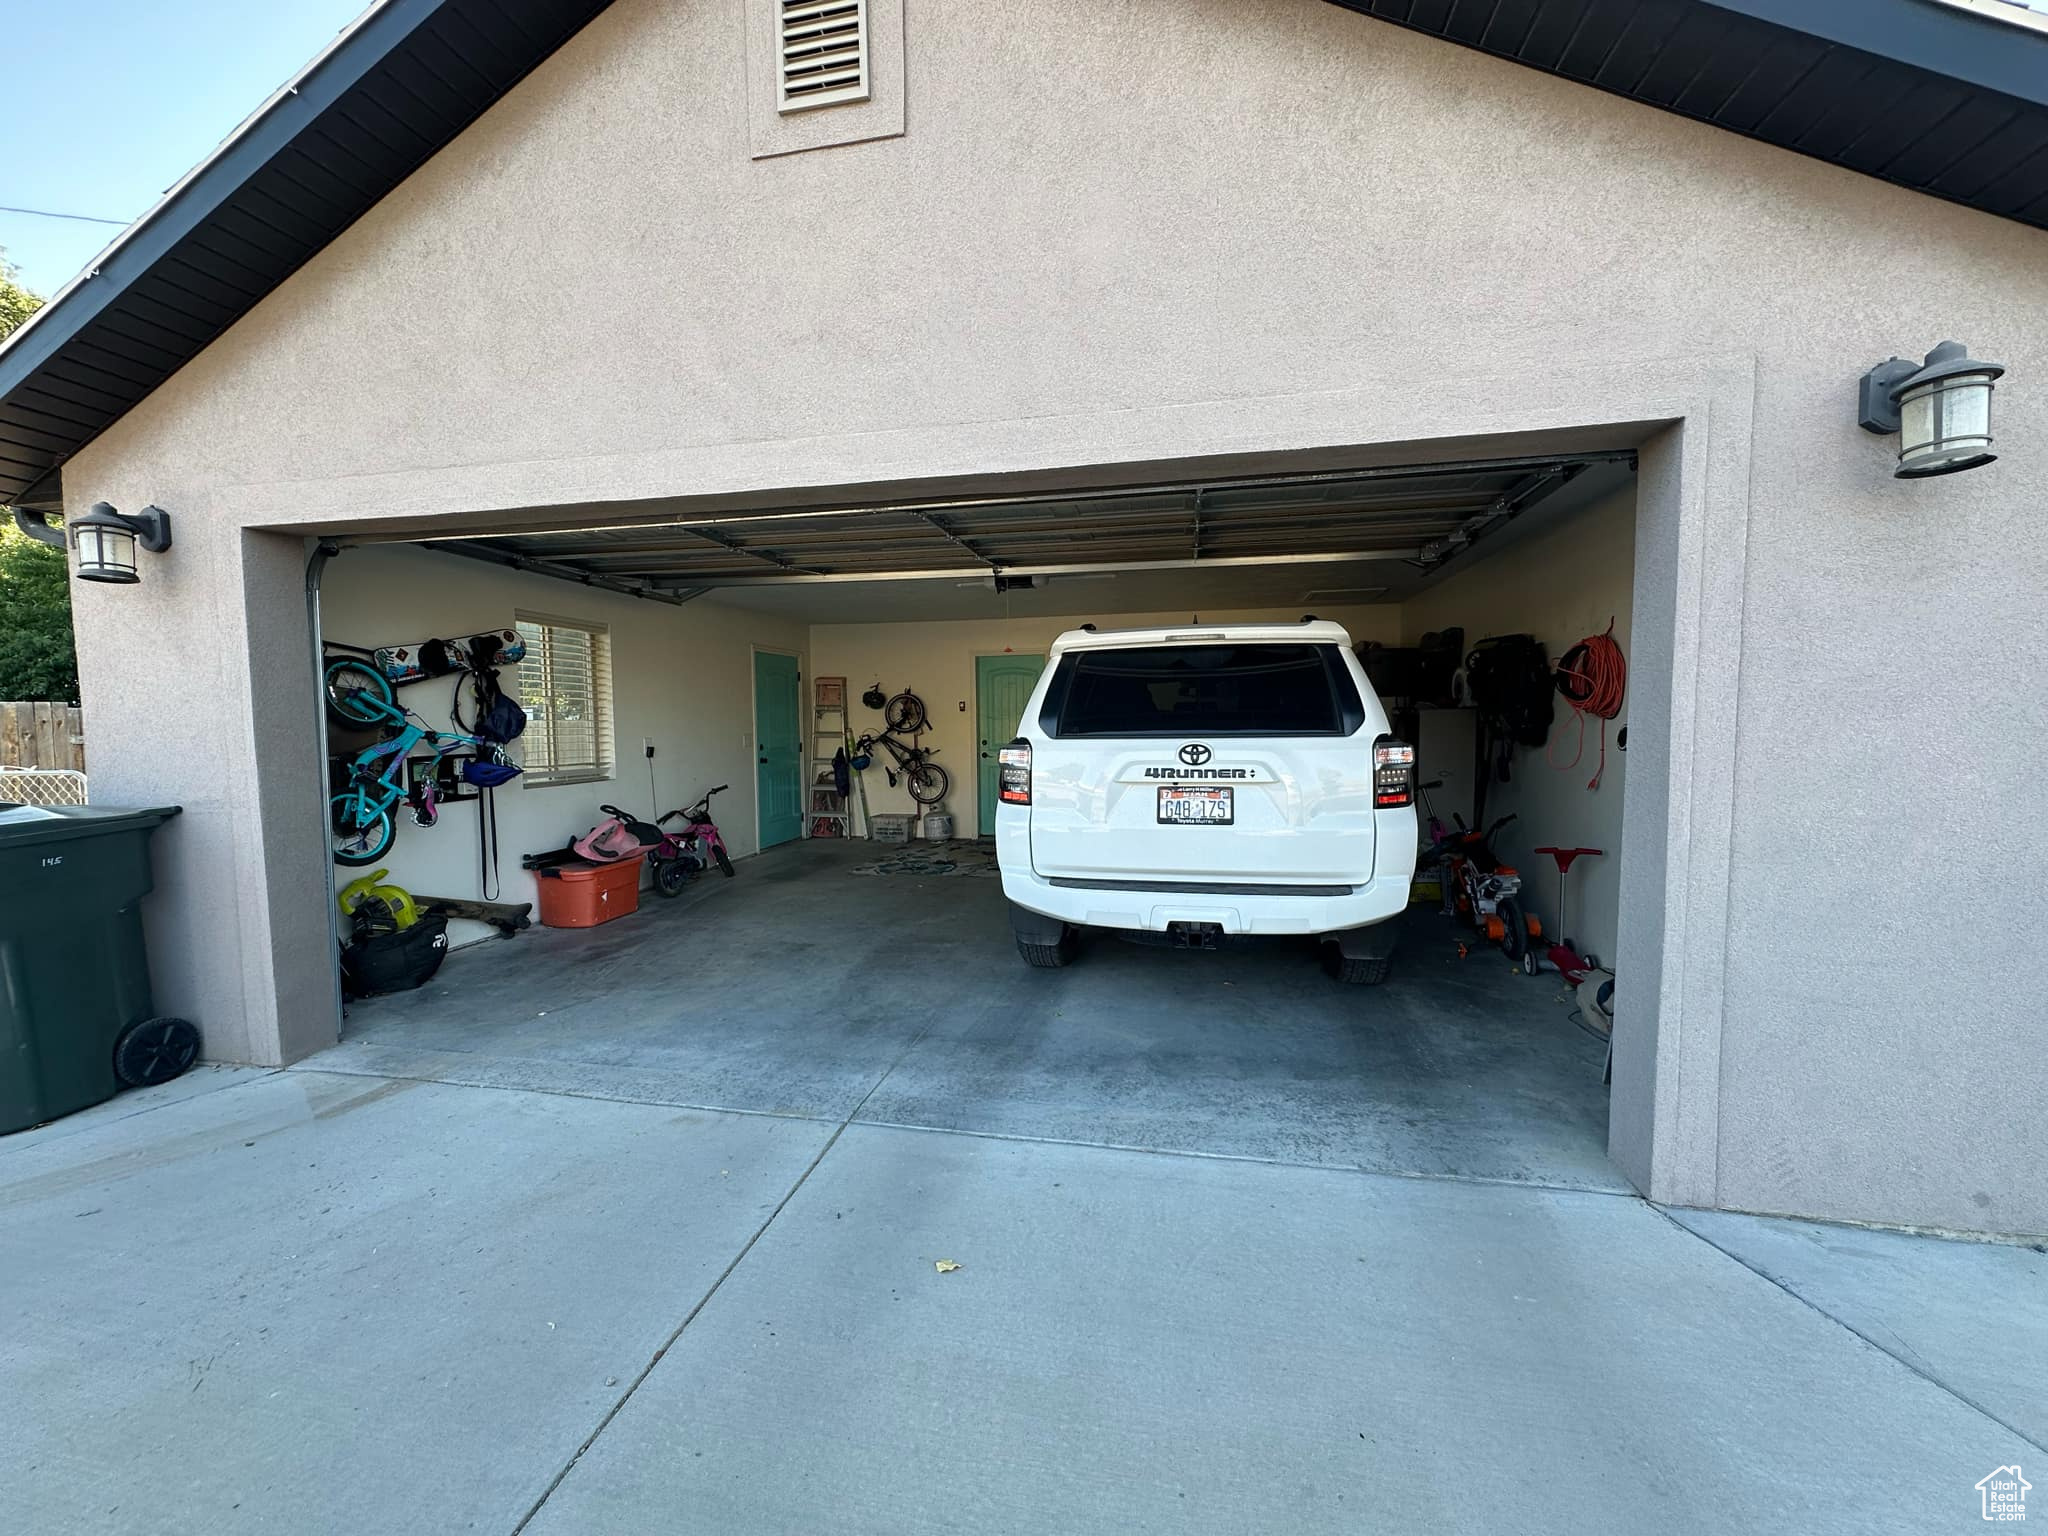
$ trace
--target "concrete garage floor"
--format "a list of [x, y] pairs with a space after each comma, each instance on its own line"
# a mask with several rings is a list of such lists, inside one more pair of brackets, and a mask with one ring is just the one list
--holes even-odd
[[1392, 982], [1381, 988], [1341, 987], [1322, 973], [1312, 941], [1263, 941], [1204, 955], [1096, 938], [1068, 971], [1032, 972], [1013, 953], [998, 879], [849, 873], [902, 851], [872, 844], [798, 843], [747, 862], [735, 879], [702, 878], [674, 903], [644, 893], [639, 915], [589, 932], [541, 930], [456, 955], [427, 989], [352, 1007], [343, 1045], [318, 1060], [335, 1070], [1081, 1143], [1619, 1191], [1629, 1187], [1606, 1158], [1605, 1045], [1570, 1022], [1553, 980], [1524, 979], [1495, 954], [1459, 961], [1447, 921], [1415, 914]]
[[[1061, 976], [1011, 967], [991, 881], [852, 877], [795, 848], [593, 935], [531, 935], [454, 958], [433, 992], [359, 1009], [344, 1044], [287, 1073], [211, 1068], [0, 1144], [0, 1388], [5, 1529], [78, 1532], [965, 1532], [1975, 1528], [1978, 1479], [2000, 1465], [2048, 1463], [2048, 1258], [2035, 1251], [1719, 1214], [1664, 1213], [1624, 1193], [1599, 1156], [1598, 1050], [1536, 986], [1420, 949], [1386, 993], [1343, 992], [1285, 952], [1189, 956], [1104, 945]], [[794, 931], [804, 947], [764, 959], [746, 939]]]

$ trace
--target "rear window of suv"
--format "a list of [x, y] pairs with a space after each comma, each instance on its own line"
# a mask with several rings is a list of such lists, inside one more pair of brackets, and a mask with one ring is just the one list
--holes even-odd
[[1357, 730], [1365, 718], [1360, 695], [1335, 646], [1294, 643], [1221, 643], [1076, 651], [1063, 656], [1042, 706], [1039, 723], [1054, 737], [1235, 736], [1343, 736]]

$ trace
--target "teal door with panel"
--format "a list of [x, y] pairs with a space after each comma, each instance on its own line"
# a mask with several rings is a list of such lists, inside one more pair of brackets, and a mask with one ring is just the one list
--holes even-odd
[[1016, 736], [1028, 698], [1046, 664], [1043, 656], [1006, 655], [976, 657], [978, 782], [979, 786], [977, 832], [984, 837], [994, 835], [998, 788], [998, 753], [1002, 747]]
[[755, 652], [754, 663], [758, 820], [761, 847], [766, 849], [802, 836], [804, 817], [800, 676], [796, 657], [768, 652]]

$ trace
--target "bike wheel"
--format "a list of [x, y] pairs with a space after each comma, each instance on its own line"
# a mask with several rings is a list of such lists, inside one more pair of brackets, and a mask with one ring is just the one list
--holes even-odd
[[1530, 951], [1530, 934], [1525, 911], [1514, 896], [1503, 896], [1498, 903], [1497, 912], [1504, 929], [1500, 942], [1503, 951], [1510, 960], [1520, 962]]
[[913, 734], [925, 729], [928, 717], [923, 701], [916, 694], [905, 692], [889, 698], [884, 713], [885, 723], [889, 731]]
[[714, 847], [712, 851], [716, 862], [723, 876], [730, 879], [735, 873], [733, 865], [724, 846], [720, 843]]
[[358, 798], [352, 792], [333, 796], [331, 803], [331, 843], [334, 862], [347, 866], [360, 866], [375, 863], [387, 852], [395, 838], [396, 828], [388, 810], [379, 812], [367, 823], [360, 821], [357, 814]]
[[672, 898], [681, 894], [690, 879], [690, 871], [686, 863], [679, 858], [652, 861], [654, 888], [659, 895]]
[[391, 682], [372, 663], [351, 657], [328, 663], [323, 674], [325, 702], [329, 714], [342, 723], [359, 726], [374, 725], [387, 722], [396, 703]]
[[920, 763], [908, 771], [907, 780], [909, 792], [914, 801], [921, 805], [932, 806], [942, 802], [950, 789], [950, 779], [945, 769], [930, 763]]

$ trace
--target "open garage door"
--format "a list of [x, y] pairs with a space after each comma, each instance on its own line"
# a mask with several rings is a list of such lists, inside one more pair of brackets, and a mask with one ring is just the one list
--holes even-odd
[[[1030, 592], [1070, 577], [1146, 570], [1162, 578], [1145, 588], [1161, 608], [1182, 606], [1193, 587], [1181, 573], [1235, 571], [1226, 598], [1240, 607], [1290, 599], [1304, 588], [1298, 565], [1339, 567], [1329, 579], [1308, 584], [1349, 603], [1395, 599], [1588, 474], [1610, 485], [1633, 469], [1632, 451], [1520, 458], [1146, 484], [1035, 495], [990, 495], [676, 518], [632, 516], [590, 525], [430, 540], [430, 548], [642, 596], [686, 600], [714, 591], [909, 581], [984, 580], [1003, 592]], [[919, 610], [932, 616], [985, 610], [926, 602]]]

